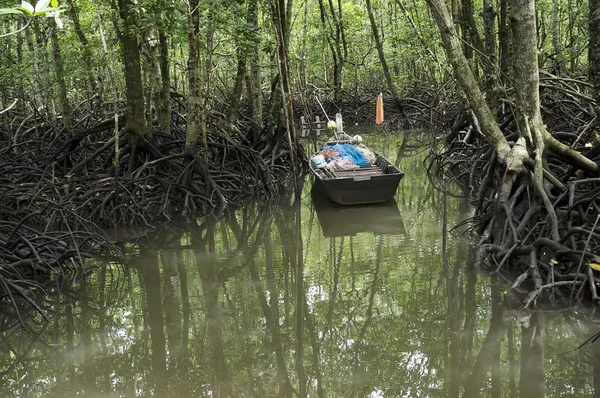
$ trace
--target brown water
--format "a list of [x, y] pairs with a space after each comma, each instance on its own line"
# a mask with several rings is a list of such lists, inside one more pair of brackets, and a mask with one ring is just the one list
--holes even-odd
[[[502, 279], [479, 276], [471, 266], [474, 254], [468, 240], [450, 232], [443, 240], [444, 197], [428, 182], [423, 165], [425, 151], [409, 147], [399, 153], [403, 135], [365, 136], [365, 143], [398, 162], [406, 174], [393, 204], [349, 210], [328, 205], [306, 180], [301, 201], [272, 204], [251, 204], [220, 219], [199, 219], [196, 223], [164, 231], [126, 245], [131, 268], [128, 274], [118, 267], [106, 268], [78, 281], [63, 292], [50, 323], [36, 318], [24, 327], [3, 331], [0, 348], [1, 396], [170, 397], [438, 397], [475, 396], [506, 397], [577, 397], [594, 395], [596, 346], [574, 350], [595, 328], [585, 321], [581, 311], [524, 312], [514, 308]], [[450, 227], [469, 215], [468, 206], [461, 199], [447, 198], [447, 216]]]

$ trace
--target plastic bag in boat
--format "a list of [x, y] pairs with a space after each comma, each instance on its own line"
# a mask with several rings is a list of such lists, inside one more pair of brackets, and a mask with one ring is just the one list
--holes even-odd
[[351, 159], [347, 158], [340, 157], [328, 163], [326, 167], [331, 170], [339, 170], [358, 169], [359, 167], [360, 166], [355, 165]]
[[[325, 146], [322, 150], [327, 150], [331, 149], [335, 151], [339, 152], [341, 158], [348, 159], [355, 165], [361, 167], [366, 167], [372, 165], [366, 159], [364, 155], [358, 148], [351, 144], [335, 144], [337, 145]], [[328, 158], [328, 163], [336, 159], [332, 158]]]
[[324, 149], [319, 153], [322, 155], [323, 155], [325, 160], [334, 159], [338, 158], [341, 156], [340, 153], [334, 150], [330, 149]]

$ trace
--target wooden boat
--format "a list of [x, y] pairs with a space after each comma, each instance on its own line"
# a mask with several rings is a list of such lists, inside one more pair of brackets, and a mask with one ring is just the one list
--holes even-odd
[[[315, 184], [321, 184], [324, 191], [332, 200], [339, 204], [346, 205], [367, 204], [385, 202], [393, 197], [404, 174], [388, 160], [375, 152], [376, 162], [370, 166], [353, 169], [330, 170], [327, 166], [319, 168], [311, 159], [310, 166], [311, 173], [315, 176]], [[341, 143], [352, 143], [352, 138], [343, 133], [342, 137], [337, 133], [333, 139], [328, 141], [326, 145], [331, 145]]]
[[371, 232], [375, 235], [397, 235], [406, 233], [402, 218], [397, 205], [393, 198], [381, 203], [364, 205], [345, 206], [337, 204], [331, 200], [323, 190], [322, 184], [314, 184], [311, 191], [311, 198], [322, 230], [323, 236], [328, 237], [354, 236], [361, 233], [367, 233]]

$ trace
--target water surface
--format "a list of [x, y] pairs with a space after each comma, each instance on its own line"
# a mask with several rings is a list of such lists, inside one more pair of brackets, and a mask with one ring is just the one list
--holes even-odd
[[0, 351], [1, 396], [170, 397], [437, 397], [478, 396], [502, 397], [573, 397], [594, 395], [597, 347], [574, 350], [594, 329], [577, 311], [519, 311], [501, 278], [481, 276], [470, 266], [475, 254], [468, 239], [455, 232], [444, 235], [444, 207], [450, 227], [470, 215], [468, 203], [458, 198], [445, 198], [427, 180], [424, 165], [426, 137], [413, 137], [407, 146], [403, 134], [364, 135], [365, 142], [397, 163], [406, 173], [394, 201], [380, 206], [352, 209], [332, 206], [305, 180], [301, 201], [283, 200], [276, 204], [253, 203], [219, 218], [201, 218], [195, 223], [169, 228], [125, 245], [130, 266], [129, 273], [118, 267], [105, 268], [81, 279], [64, 291], [50, 323], [34, 317], [24, 328], [3, 329]]

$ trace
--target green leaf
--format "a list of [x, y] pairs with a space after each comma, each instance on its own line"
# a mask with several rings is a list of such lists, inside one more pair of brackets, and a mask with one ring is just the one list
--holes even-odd
[[22, 1], [20, 8], [22, 10], [26, 12], [30, 15], [33, 15], [35, 11], [33, 5], [26, 1]]
[[57, 7], [58, 3], [58, 0], [51, 0], [51, 6], [53, 7]]
[[47, 11], [46, 10], [49, 5], [51, 0], [39, 0], [36, 5], [35, 8], [35, 13]]
[[0, 15], [13, 14], [17, 14], [21, 15], [23, 13], [22, 11], [18, 9], [8, 8], [0, 8]]
[[557, 259], [553, 258], [550, 260], [554, 265], [555, 263], [555, 265], [559, 263]]

